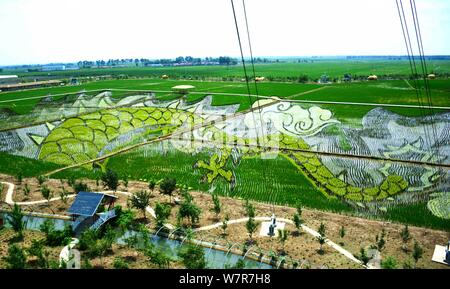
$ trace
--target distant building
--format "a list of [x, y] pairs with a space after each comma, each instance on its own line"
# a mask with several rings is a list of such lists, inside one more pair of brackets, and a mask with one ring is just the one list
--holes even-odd
[[329, 78], [328, 76], [324, 74], [324, 75], [321, 76], [319, 80], [319, 83], [329, 83]]
[[0, 84], [7, 84], [18, 83], [19, 81], [19, 79], [17, 75], [0, 75]]
[[255, 81], [260, 82], [260, 81], [264, 81], [265, 79], [265, 77], [255, 77]]
[[374, 81], [378, 80], [378, 79], [377, 75], [371, 75], [366, 79], [370, 81]]
[[434, 74], [429, 74], [428, 77], [428, 79], [435, 79], [436, 77], [436, 75]]
[[43, 87], [56, 86], [60, 85], [63, 81], [55, 80], [50, 80], [48, 81], [39, 81], [22, 83], [10, 84], [6, 84], [0, 85], [0, 91], [9, 91], [27, 89], [38, 88]]
[[163, 79], [168, 79], [169, 77], [169, 76], [165, 74], [160, 77]]
[[70, 85], [79, 85], [80, 83], [77, 78], [71, 78], [70, 81]]
[[351, 75], [346, 73], [345, 75], [344, 73], [344, 79], [343, 77], [344, 82], [351, 82], [352, 80], [352, 76]]

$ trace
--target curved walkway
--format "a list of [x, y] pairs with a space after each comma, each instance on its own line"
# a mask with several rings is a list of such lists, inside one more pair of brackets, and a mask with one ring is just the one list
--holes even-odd
[[[359, 264], [363, 265], [361, 261], [354, 256], [354, 255], [337, 244], [326, 238], [326, 243], [331, 247], [349, 259]], [[222, 226], [222, 221], [214, 224], [206, 226], [201, 227], [194, 230], [195, 231], [202, 231], [214, 229]], [[314, 237], [319, 237], [320, 235], [318, 232], [302, 224], [301, 226], [302, 230], [308, 233]], [[241, 219], [236, 219], [228, 221], [228, 224], [235, 224], [244, 222], [248, 221], [248, 218], [239, 218]], [[257, 221], [270, 221], [272, 217], [255, 217], [254, 219]], [[277, 221], [288, 223], [294, 225], [293, 221], [288, 219], [282, 218], [277, 218]]]
[[[7, 182], [0, 182], [0, 183], [8, 185], [8, 189], [5, 198], [5, 202], [11, 205], [15, 204], [22, 205], [31, 205], [45, 203], [48, 201], [46, 200], [23, 202], [19, 202], [15, 203], [13, 200], [13, 197], [15, 185], [11, 183]], [[364, 266], [360, 260], [358, 259], [351, 253], [337, 244], [326, 238], [326, 243], [331, 247], [352, 261], [362, 265], [363, 267], [371, 269], [371, 266]], [[222, 221], [217, 223], [201, 227], [194, 229], [194, 231], [205, 231], [214, 229], [218, 228], [222, 225]], [[75, 246], [75, 240], [67, 246], [62, 249], [60, 256], [60, 260], [65, 259], [68, 255], [69, 250]], [[315, 237], [321, 236], [318, 232], [302, 224], [302, 230]], [[229, 220], [227, 225], [242, 223], [248, 221], [248, 218], [241, 218], [239, 219]], [[128, 192], [118, 191], [103, 191], [99, 193], [109, 194], [113, 193], [131, 196], [132, 194]], [[145, 209], [153, 218], [157, 218], [154, 209], [149, 206]], [[257, 221], [269, 221], [272, 219], [269, 217], [255, 217], [254, 219]], [[293, 224], [293, 221], [288, 219], [282, 218], [277, 218], [277, 220], [286, 223]], [[175, 228], [172, 224], [168, 223], [164, 225], [164, 226], [173, 231]], [[54, 201], [60, 198], [53, 198], [49, 201]], [[76, 195], [74, 194], [68, 196], [73, 197]]]

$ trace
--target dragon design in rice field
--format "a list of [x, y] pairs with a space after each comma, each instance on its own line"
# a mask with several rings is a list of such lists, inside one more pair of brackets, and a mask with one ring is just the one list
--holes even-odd
[[[237, 185], [232, 167], [237, 166], [242, 158], [255, 157], [265, 158], [284, 157], [327, 196], [368, 207], [372, 204], [387, 202], [394, 199], [407, 202], [420, 195], [427, 199], [431, 192], [448, 191], [450, 184], [448, 171], [427, 166], [416, 166], [392, 162], [383, 162], [354, 158], [342, 158], [337, 154], [376, 156], [406, 160], [410, 159], [431, 162], [447, 162], [450, 148], [450, 113], [443, 113], [421, 119], [404, 117], [380, 108], [372, 109], [362, 120], [362, 128], [347, 127], [333, 117], [332, 111], [316, 106], [306, 106], [277, 99], [266, 99], [255, 102], [250, 110], [237, 113], [238, 105], [211, 106], [212, 97], [208, 96], [196, 103], [188, 104], [182, 99], [171, 101], [156, 101], [154, 97], [142, 97], [132, 96], [119, 100], [128, 107], [120, 107], [105, 93], [88, 100], [83, 98], [74, 103], [100, 103], [102, 108], [95, 111], [81, 110], [77, 115], [37, 125], [0, 132], [0, 151], [66, 165], [77, 164], [101, 157], [125, 147], [163, 136], [171, 136], [170, 143], [172, 147], [186, 153], [194, 154], [206, 150], [210, 152], [210, 159], [199, 160], [193, 165], [204, 172], [204, 181], [212, 184], [219, 178], [226, 180], [232, 188]], [[426, 141], [426, 129], [432, 122], [439, 137], [434, 141]], [[435, 211], [443, 212], [434, 198], [432, 202]], [[338, 155], [319, 155], [317, 151], [333, 152]]]

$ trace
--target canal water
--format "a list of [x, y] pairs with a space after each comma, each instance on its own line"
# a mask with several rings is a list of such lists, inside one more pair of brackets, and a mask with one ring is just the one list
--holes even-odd
[[[208, 268], [215, 269], [223, 269], [225, 265], [234, 266], [241, 258], [245, 263], [245, 268], [250, 269], [270, 269], [273, 267], [268, 264], [251, 259], [245, 258], [244, 260], [243, 256], [231, 253], [227, 254], [226, 252], [206, 247], [202, 247], [205, 253], [205, 259], [206, 259]], [[150, 239], [152, 243], [169, 256], [176, 259], [177, 258], [177, 253], [181, 248], [184, 244], [182, 246], [182, 241], [167, 238], [156, 235], [150, 235]], [[117, 243], [122, 244], [126, 244], [125, 240], [130, 237], [134, 235], [140, 233], [129, 231], [117, 240]], [[138, 245], [143, 243], [141, 239]]]

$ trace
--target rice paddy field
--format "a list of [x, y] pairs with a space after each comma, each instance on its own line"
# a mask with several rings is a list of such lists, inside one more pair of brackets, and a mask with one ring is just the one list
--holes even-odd
[[[364, 76], [372, 74], [393, 76], [406, 75], [410, 74], [409, 62], [405, 60], [369, 59], [341, 59], [318, 58], [314, 59], [310, 59], [306, 62], [297, 63], [289, 59], [281, 59], [279, 63], [265, 63], [256, 64], [255, 69], [258, 74], [267, 77], [290, 77], [297, 78], [302, 75], [306, 75], [315, 80], [325, 74], [332, 78], [337, 78], [342, 77], [346, 73], [351, 73], [355, 76]], [[164, 74], [167, 74], [177, 78], [201, 78], [216, 77], [225, 78], [244, 77], [244, 73], [241, 65], [232, 65], [228, 66], [207, 66], [163, 67], [136, 67], [93, 69], [82, 69], [74, 71], [58, 71], [49, 73], [52, 76], [59, 77], [113, 75], [123, 74], [133, 77], [159, 77]], [[428, 71], [439, 74], [448, 74], [450, 70], [450, 65], [448, 60], [436, 60], [432, 59], [427, 61]], [[24, 70], [11, 70], [5, 69], [0, 74], [15, 74], [26, 77], [49, 76], [48, 72], [27, 72]]]
[[[420, 106], [426, 98], [423, 82], [409, 80], [407, 62], [318, 60], [310, 63], [260, 64], [256, 66], [257, 74], [267, 78], [292, 77], [290, 82], [265, 81], [248, 85], [241, 81], [243, 67], [118, 68], [52, 72], [51, 77], [78, 77], [125, 74], [130, 78], [105, 80], [83, 79], [81, 84], [0, 93], [0, 173], [16, 176], [33, 177], [46, 174], [54, 178], [98, 179], [103, 170], [112, 169], [123, 179], [147, 181], [171, 177], [195, 190], [237, 198], [293, 207], [300, 202], [306, 207], [445, 230], [450, 230], [449, 188], [450, 120], [450, 79], [441, 77], [429, 81], [433, 108]], [[375, 74], [396, 78], [391, 80], [340, 82], [321, 84], [314, 82], [298, 83], [295, 78], [304, 74], [316, 79], [323, 74], [338, 78], [350, 72], [353, 76]], [[450, 61], [430, 61], [428, 69], [441, 76], [450, 71]], [[195, 86], [186, 96], [173, 92], [172, 86], [187, 84]], [[39, 77], [39, 73], [14, 72], [22, 77]], [[161, 79], [161, 74], [168, 74], [170, 79]]]

